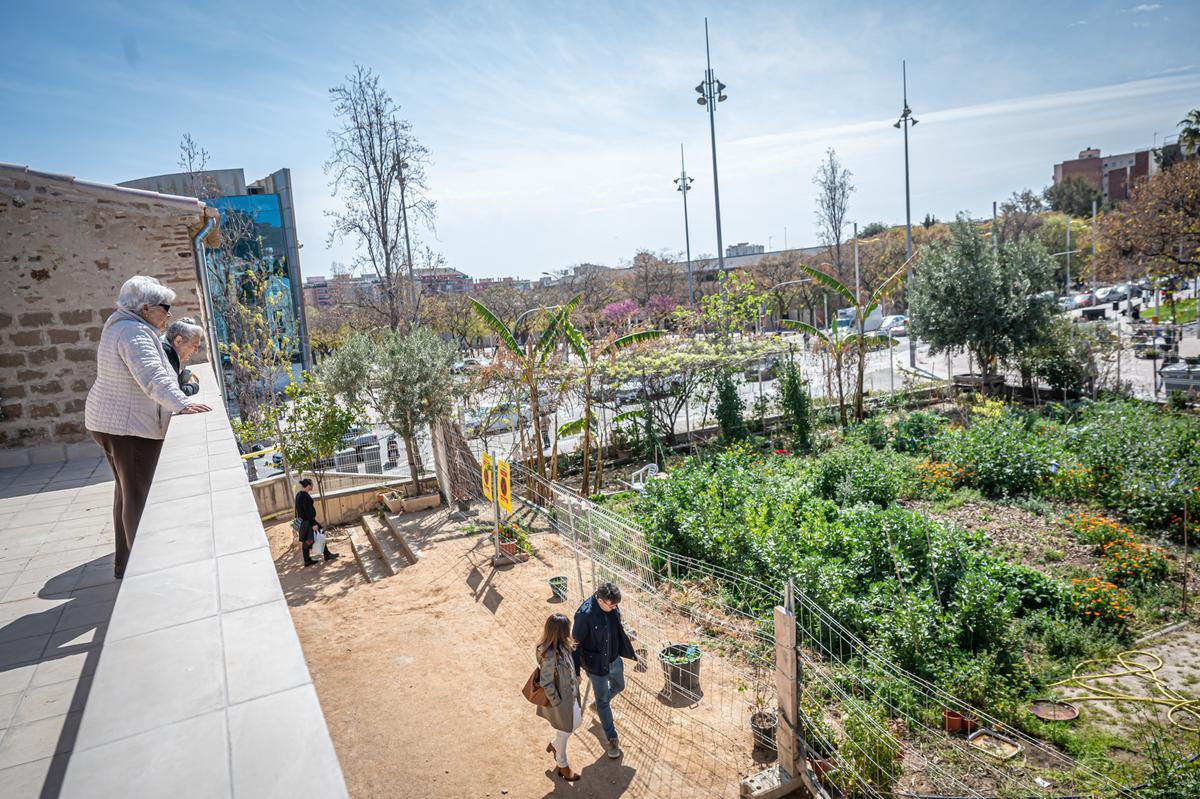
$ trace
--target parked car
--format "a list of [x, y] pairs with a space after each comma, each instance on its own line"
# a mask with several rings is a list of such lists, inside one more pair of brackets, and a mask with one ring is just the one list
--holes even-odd
[[907, 336], [907, 317], [904, 315], [892, 315], [884, 318], [880, 328], [881, 332], [894, 337], [903, 336]]
[[1073, 310], [1077, 307], [1075, 304], [1075, 297], [1073, 296], [1063, 296], [1058, 298], [1059, 307], [1064, 311], [1069, 311]]
[[[502, 403], [497, 405], [489, 405], [481, 406], [480, 411], [466, 420], [467, 434], [473, 437], [477, 437], [485, 433], [495, 433], [513, 430], [517, 427], [518, 419], [517, 411], [511, 403]], [[522, 408], [520, 415], [520, 421], [524, 424], [529, 424], [533, 418], [529, 410]]]
[[1074, 295], [1073, 301], [1075, 309], [1090, 307], [1097, 303], [1097, 299], [1095, 294], [1089, 290]]

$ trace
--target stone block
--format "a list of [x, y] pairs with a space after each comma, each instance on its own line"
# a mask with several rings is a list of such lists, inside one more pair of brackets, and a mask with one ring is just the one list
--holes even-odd
[[24, 366], [26, 363], [26, 356], [22, 353], [0, 353], [0, 368], [12, 368]]
[[88, 309], [77, 309], [79, 310], [63, 311], [59, 313], [59, 320], [65, 324], [75, 325], [86, 324], [92, 322], [95, 314], [94, 310]]
[[80, 413], [84, 411], [85, 405], [85, 399], [79, 398], [68, 400], [62, 407], [64, 414], [71, 413]]
[[29, 403], [27, 406], [30, 418], [36, 419], [45, 418], [52, 418], [60, 415], [60, 410], [57, 403], [49, 402], [43, 403]]
[[26, 383], [41, 380], [47, 378], [47, 372], [35, 370], [30, 370], [19, 370], [16, 375], [19, 382]]
[[81, 437], [86, 434], [86, 430], [82, 424], [77, 422], [63, 422], [55, 425], [54, 430], [55, 436], [65, 440], [73, 438]]
[[68, 349], [64, 351], [66, 359], [73, 362], [86, 362], [95, 361], [97, 352], [93, 349]]
[[9, 339], [13, 345], [21, 347], [37, 346], [45, 343], [45, 334], [41, 331], [22, 331], [9, 333]]
[[98, 326], [94, 326], [86, 329], [84, 333], [85, 337], [88, 341], [97, 342], [100, 340], [102, 333], [102, 327]]
[[75, 330], [58, 328], [53, 328], [48, 331], [50, 343], [55, 344], [60, 344], [75, 343], [79, 341], [80, 335], [79, 331]]
[[6, 328], [12, 325], [13, 318], [10, 314], [4, 313], [0, 313], [0, 328]]
[[53, 380], [48, 382], [39, 384], [31, 385], [29, 388], [34, 394], [45, 395], [57, 394], [63, 392], [63, 386], [61, 382], [57, 380]]
[[20, 399], [26, 397], [26, 388], [22, 385], [0, 385], [0, 400], [9, 399]]
[[29, 350], [27, 357], [29, 365], [37, 365], [54, 362], [58, 357], [58, 350], [52, 347]]
[[49, 312], [32, 312], [20, 314], [18, 318], [21, 325], [25, 327], [43, 327], [54, 323], [53, 314]]
[[23, 406], [19, 403], [9, 403], [11, 404], [0, 405], [0, 418], [7, 419], [15, 419], [22, 418], [23, 414]]

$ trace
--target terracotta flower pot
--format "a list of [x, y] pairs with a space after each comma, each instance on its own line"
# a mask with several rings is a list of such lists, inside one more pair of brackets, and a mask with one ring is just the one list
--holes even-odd
[[943, 710], [944, 729], [949, 733], [958, 733], [962, 731], [963, 727], [964, 717], [957, 712], [950, 710]]
[[499, 545], [500, 551], [502, 555], [510, 557], [515, 557], [517, 552], [517, 541], [508, 541], [502, 540]]

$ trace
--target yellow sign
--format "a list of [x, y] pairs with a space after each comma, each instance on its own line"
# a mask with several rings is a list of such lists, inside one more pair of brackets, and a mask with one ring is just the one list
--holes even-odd
[[481, 469], [481, 480], [484, 497], [490, 502], [493, 498], [493, 481], [492, 462], [490, 456], [487, 452], [482, 452], [480, 457]]
[[501, 507], [507, 513], [511, 513], [511, 484], [509, 464], [507, 462], [497, 459], [497, 466], [498, 475], [497, 482], [498, 500]]

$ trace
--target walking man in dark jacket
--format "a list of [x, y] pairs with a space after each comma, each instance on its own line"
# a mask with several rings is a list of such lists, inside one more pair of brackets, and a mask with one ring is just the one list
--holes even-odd
[[611, 700], [625, 688], [623, 658], [637, 660], [632, 644], [623, 627], [618, 606], [621, 600], [621, 591], [614, 583], [604, 582], [597, 589], [594, 595], [583, 602], [575, 613], [572, 635], [576, 642], [573, 656], [577, 672], [586, 672], [594, 692], [596, 709], [607, 739], [607, 756], [614, 759], [622, 756], [612, 715]]
[[[299, 481], [300, 489], [295, 496], [295, 517], [301, 521], [299, 536], [302, 543], [303, 558], [305, 567], [317, 563], [311, 556], [311, 549], [314, 543], [316, 530], [321, 526], [317, 520], [314, 501], [310, 494], [313, 484], [311, 479], [305, 478]], [[324, 550], [324, 561], [335, 560], [339, 556], [332, 553], [327, 544]]]

